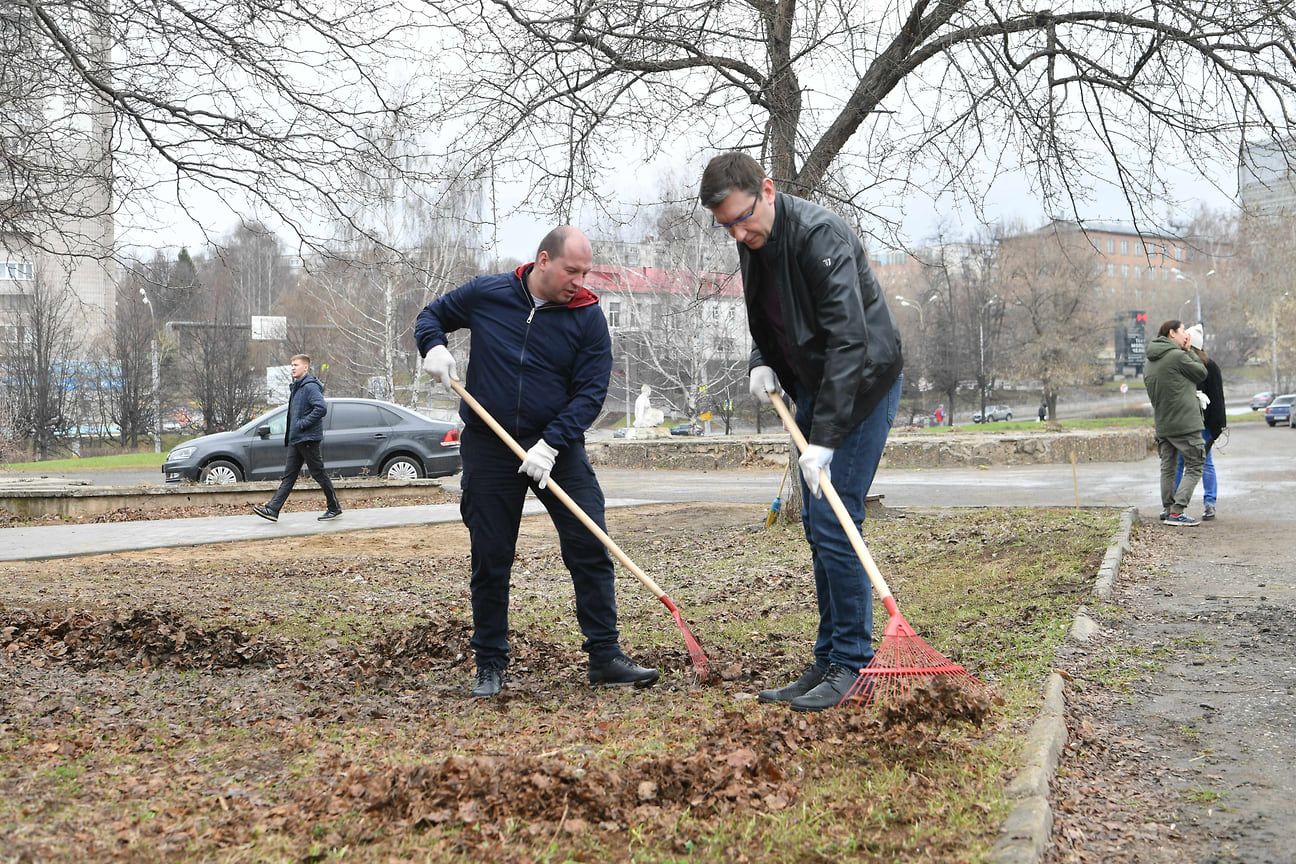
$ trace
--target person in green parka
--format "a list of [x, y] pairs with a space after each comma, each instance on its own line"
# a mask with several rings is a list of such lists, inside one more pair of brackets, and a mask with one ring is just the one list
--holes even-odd
[[[1206, 367], [1197, 355], [1189, 349], [1191, 335], [1179, 320], [1168, 320], [1160, 326], [1157, 337], [1148, 345], [1144, 375], [1146, 390], [1153, 407], [1156, 443], [1160, 460], [1160, 490], [1163, 509], [1160, 518], [1164, 524], [1180, 527], [1194, 527], [1201, 523], [1185, 513], [1202, 474], [1206, 454], [1201, 432], [1204, 427], [1203, 409], [1197, 394], [1197, 385], [1207, 377]], [[1184, 463], [1183, 476], [1176, 490], [1175, 476], [1180, 455]]]

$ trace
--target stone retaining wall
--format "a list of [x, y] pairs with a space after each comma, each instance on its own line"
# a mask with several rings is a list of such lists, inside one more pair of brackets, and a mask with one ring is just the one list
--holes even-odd
[[[255, 482], [226, 485], [181, 484], [165, 486], [100, 487], [34, 479], [30, 482], [23, 480], [7, 480], [0, 488], [0, 509], [25, 517], [94, 515], [121, 509], [153, 510], [170, 507], [201, 507], [222, 504], [249, 505], [266, 503], [278, 487], [278, 482]], [[421, 497], [442, 485], [439, 480], [386, 481], [379, 479], [333, 480], [339, 500], [345, 507], [346, 501], [379, 496], [396, 504], [405, 499]], [[314, 481], [302, 477], [294, 488], [292, 499], [307, 496], [318, 497], [320, 508], [324, 507], [323, 497]]]
[[[889, 468], [970, 467], [984, 465], [1070, 463], [1140, 461], [1156, 452], [1151, 428], [1130, 430], [1081, 432], [1029, 432], [999, 435], [981, 434], [916, 434], [894, 433], [888, 441], [880, 467]], [[781, 435], [764, 435], [634, 440], [615, 439], [586, 445], [594, 465], [615, 468], [645, 468], [719, 470], [753, 467], [781, 467], [787, 460], [788, 437]]]

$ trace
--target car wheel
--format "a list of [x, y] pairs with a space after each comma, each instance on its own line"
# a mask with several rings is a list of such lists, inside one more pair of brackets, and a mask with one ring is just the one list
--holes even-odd
[[398, 456], [390, 459], [384, 464], [381, 474], [384, 479], [405, 481], [418, 479], [422, 478], [422, 468], [415, 459], [405, 456]]
[[222, 485], [241, 482], [243, 478], [242, 472], [236, 464], [225, 460], [215, 460], [203, 467], [201, 474], [201, 482], [213, 485]]
[[1266, 422], [1268, 426], [1273, 427], [1276, 425], [1276, 421], [1270, 419], [1266, 419]]

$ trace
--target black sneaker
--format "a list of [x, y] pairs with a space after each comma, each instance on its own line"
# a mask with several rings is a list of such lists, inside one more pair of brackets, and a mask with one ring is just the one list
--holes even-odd
[[765, 703], [773, 703], [788, 702], [807, 693], [822, 681], [827, 670], [827, 666], [820, 666], [816, 663], [809, 663], [796, 681], [782, 688], [762, 690], [757, 695], [758, 702]]
[[254, 505], [252, 509], [255, 514], [271, 522], [277, 522], [278, 517], [278, 513], [269, 509], [263, 505]]
[[843, 699], [858, 676], [856, 671], [838, 664], [832, 664], [827, 669], [820, 683], [803, 695], [791, 700], [790, 705], [793, 711], [806, 712], [818, 712], [837, 706]]
[[1168, 509], [1163, 509], [1159, 516], [1159, 520], [1163, 522], [1167, 520], [1170, 514]]
[[318, 517], [317, 516], [317, 521], [327, 521], [335, 519], [342, 515], [342, 511], [330, 509]]
[[612, 687], [648, 687], [656, 683], [659, 677], [658, 670], [642, 667], [622, 654], [603, 662], [590, 662], [588, 677], [591, 686]]
[[1216, 518], [1216, 509], [1214, 505], [1205, 505], [1202, 517], [1202, 520], [1212, 520]]
[[502, 688], [503, 670], [495, 668], [477, 667], [475, 685], [471, 691], [471, 696], [475, 698], [490, 698], [496, 696]]

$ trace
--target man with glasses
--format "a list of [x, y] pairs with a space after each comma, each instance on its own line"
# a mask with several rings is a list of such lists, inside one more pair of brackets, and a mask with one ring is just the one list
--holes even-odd
[[812, 659], [798, 680], [783, 688], [760, 691], [760, 702], [787, 702], [797, 711], [819, 711], [838, 705], [872, 655], [872, 597], [869, 579], [845, 532], [820, 489], [820, 471], [829, 478], [856, 524], [865, 518], [865, 501], [898, 406], [903, 362], [898, 329], [870, 267], [863, 244], [841, 217], [818, 205], [778, 191], [758, 162], [745, 153], [716, 155], [705, 168], [700, 187], [700, 202], [712, 212], [716, 225], [737, 240], [750, 331], [755, 345], [749, 362], [750, 392], [765, 404], [773, 393], [786, 391], [796, 403], [796, 422], [810, 444], [799, 460], [803, 488], [802, 522], [811, 550], [820, 618]]

